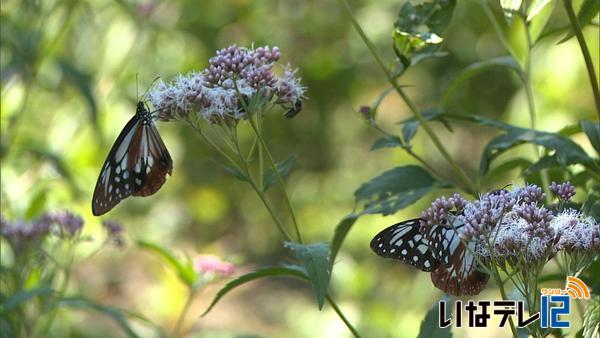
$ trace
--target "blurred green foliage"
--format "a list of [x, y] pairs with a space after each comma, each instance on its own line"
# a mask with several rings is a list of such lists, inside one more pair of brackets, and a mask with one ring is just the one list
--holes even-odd
[[[68, 208], [83, 214], [87, 221], [85, 232], [94, 238], [100, 237], [99, 220], [92, 217], [90, 203], [96, 177], [114, 139], [135, 110], [135, 103], [157, 75], [168, 81], [179, 73], [203, 68], [214, 51], [232, 44], [280, 46], [283, 60], [297, 66], [309, 93], [304, 110], [292, 121], [276, 115], [266, 120], [265, 136], [279, 162], [295, 151], [297, 159], [287, 182], [308, 243], [330, 239], [337, 222], [354, 208], [354, 192], [362, 183], [395, 166], [416, 163], [399, 149], [370, 151], [371, 144], [379, 137], [357, 114], [358, 107], [375, 101], [387, 83], [337, 1], [248, 0], [206, 1], [25, 1], [3, 0], [1, 11], [1, 212], [6, 218], [35, 217], [45, 210]], [[224, 170], [208, 147], [185, 125], [162, 124], [158, 127], [175, 161], [173, 175], [157, 195], [125, 200], [106, 217], [124, 222], [130, 237], [129, 249], [105, 251], [77, 268], [70, 290], [106, 305], [132, 309], [169, 328], [184, 300], [185, 288], [160, 261], [135, 249], [134, 239], [159, 243], [184, 256], [210, 252], [233, 261], [244, 271], [281, 261], [287, 254], [273, 225], [253, 193]], [[332, 281], [338, 301], [354, 324], [366, 337], [415, 336], [426, 311], [442, 296], [425, 275], [401, 264], [378, 259], [368, 248], [369, 239], [389, 223], [416, 216], [428, 200], [427, 196], [414, 206], [388, 217], [370, 216], [358, 220], [337, 257]], [[208, 316], [200, 318], [217, 289], [208, 287], [195, 301], [187, 324], [201, 337], [259, 336], [332, 337], [349, 335], [346, 329], [327, 304], [320, 313], [315, 307], [312, 292], [303, 282], [261, 279], [224, 297]], [[556, 45], [569, 32], [564, 12], [547, 5], [540, 15], [550, 22], [545, 30], [563, 34], [546, 35], [539, 31], [532, 61], [532, 75], [539, 130], [554, 132], [594, 116], [594, 105], [584, 65], [575, 38]], [[407, 92], [422, 109], [434, 107], [456, 75], [472, 63], [506, 55], [478, 1], [462, 1], [458, 3], [441, 47], [449, 55], [426, 61], [408, 70], [401, 80]], [[445, 107], [466, 114], [475, 114], [528, 127], [525, 94], [517, 75], [501, 68], [492, 67], [476, 74], [444, 101]], [[388, 63], [395, 59], [392, 32], [402, 1], [354, 1], [355, 14]], [[436, 124], [435, 131], [469, 175], [476, 175], [485, 144], [495, 136], [492, 129], [462, 123], [451, 132]], [[64, 311], [60, 313], [52, 333], [56, 336], [95, 337], [123, 335], [117, 326], [93, 312]], [[387, 129], [399, 133], [397, 122], [412, 117], [402, 101], [391, 94], [379, 105], [378, 120]], [[417, 133], [411, 145], [441, 172], [447, 167], [428, 139]], [[518, 24], [503, 27], [518, 55], [523, 55], [525, 38]], [[518, 178], [516, 171], [483, 184], [496, 189]], [[572, 138], [589, 153], [595, 152], [583, 132]], [[599, 41], [597, 25], [583, 29], [588, 41]], [[509, 155], [531, 160], [531, 149], [516, 148]], [[599, 44], [589, 43], [598, 70]], [[497, 18], [504, 16], [497, 2], [490, 2]], [[470, 336], [480, 331], [456, 330], [456, 336]], [[283, 201], [274, 197], [277, 208], [284, 209]], [[482, 298], [494, 297], [484, 292]]]

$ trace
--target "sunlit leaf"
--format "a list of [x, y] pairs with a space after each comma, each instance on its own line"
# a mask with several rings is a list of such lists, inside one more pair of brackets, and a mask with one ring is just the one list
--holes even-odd
[[336, 257], [347, 235], [354, 224], [358, 218], [359, 215], [353, 214], [349, 214], [342, 219], [338, 224], [335, 229], [333, 237], [331, 241], [330, 248], [330, 252], [329, 261], [332, 266], [335, 262]]
[[33, 299], [37, 297], [44, 297], [48, 296], [54, 292], [50, 287], [46, 286], [42, 286], [40, 287], [20, 290], [9, 296], [8, 298], [4, 299], [0, 305], [0, 314], [6, 313], [16, 309], [23, 304], [28, 302]]
[[389, 215], [414, 203], [436, 187], [442, 186], [442, 184], [434, 179], [426, 170], [418, 166], [410, 165], [392, 169], [385, 172], [366, 183], [362, 184], [360, 188], [354, 193], [357, 203], [364, 203], [364, 209], [363, 213], [370, 214], [378, 214]]
[[[436, 302], [430, 309], [421, 323], [420, 330], [417, 338], [448, 338], [452, 337], [451, 327], [443, 328], [439, 328], [439, 302]], [[441, 300], [445, 300], [445, 311], [447, 317], [451, 314], [452, 306], [451, 298], [446, 295]]]
[[284, 276], [297, 278], [309, 281], [306, 271], [301, 270], [296, 267], [270, 267], [264, 268], [246, 274], [236, 278], [227, 283], [224, 287], [220, 289], [215, 297], [209, 306], [201, 316], [205, 316], [225, 295], [239, 286], [258, 279], [268, 277], [273, 277]]
[[188, 262], [183, 262], [179, 260], [176, 256], [166, 249], [161, 247], [156, 244], [144, 241], [137, 241], [138, 246], [144, 249], [148, 250], [157, 254], [166, 261], [171, 268], [173, 268], [182, 282], [192, 288], [197, 279], [197, 275], [193, 268], [192, 264]]
[[410, 2], [405, 2], [401, 8], [397, 19], [393, 33], [393, 44], [394, 50], [406, 68], [415, 63], [417, 54], [422, 54], [418, 61], [422, 60], [424, 54], [428, 57], [434, 57], [438, 56], [435, 52], [443, 40], [441, 37], [444, 31], [451, 19], [456, 1], [452, 0], [441, 0], [426, 2], [414, 5]]
[[285, 246], [294, 252], [295, 257], [301, 262], [305, 269], [312, 284], [318, 303], [319, 309], [323, 307], [329, 284], [331, 272], [328, 257], [329, 259], [329, 248], [326, 242], [319, 243], [303, 244], [289, 242], [285, 242]]
[[[596, 0], [584, 0], [584, 1], [577, 15], [577, 19], [580, 27], [582, 28], [591, 23], [593, 18], [597, 16], [600, 11], [600, 1]], [[572, 38], [575, 34], [571, 27], [569, 32], [564, 38], [559, 41], [559, 44], [564, 42]]]
[[77, 297], [69, 297], [60, 300], [59, 305], [72, 308], [76, 308], [84, 310], [92, 310], [100, 313], [110, 318], [126, 333], [128, 337], [134, 338], [139, 337], [135, 332], [131, 326], [124, 313], [120, 310], [116, 308], [109, 306], [92, 302], [92, 301]]
[[551, 3], [551, 0], [533, 0], [528, 10], [527, 21], [531, 21], [536, 15], [540, 13], [540, 12], [547, 4]]
[[[291, 170], [294, 165], [297, 158], [297, 154], [293, 154], [285, 160], [276, 164], [277, 171], [282, 178], [288, 176]], [[263, 176], [263, 188], [262, 186], [263, 191], [267, 191], [272, 185], [276, 184], [278, 180], [277, 175], [274, 170], [270, 167], [265, 169]]]
[[39, 215], [44, 211], [47, 198], [47, 189], [41, 189], [34, 195], [24, 215], [25, 220], [30, 220]]
[[587, 136], [590, 142], [598, 154], [600, 154], [600, 123], [595, 123], [591, 121], [585, 120], [581, 122], [581, 127]]
[[522, 0], [500, 0], [500, 5], [503, 11], [506, 20], [508, 24], [512, 23], [512, 19], [515, 13], [519, 11], [522, 3]]

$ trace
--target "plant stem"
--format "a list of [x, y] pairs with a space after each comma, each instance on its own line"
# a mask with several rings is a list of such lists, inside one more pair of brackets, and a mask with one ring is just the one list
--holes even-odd
[[440, 153], [450, 165], [459, 178], [465, 186], [464, 190], [471, 194], [475, 195], [478, 193], [478, 189], [476, 185], [450, 155], [423, 117], [421, 113], [407, 95], [384, 64], [377, 52], [373, 44], [366, 35], [357, 21], [347, 0], [340, 0], [351, 19], [353, 26], [373, 56], [389, 82], [406, 103], [413, 114], [434, 144]]
[[594, 97], [597, 114], [600, 120], [600, 91], [597, 77], [594, 68], [591, 56], [583, 35], [582, 31], [572, 6], [572, 0], [563, 0], [564, 6], [569, 18], [570, 23], [574, 32], [581, 49], [590, 81]]
[[249, 183], [260, 199], [283, 236], [287, 241], [293, 241], [291, 236], [283, 226], [281, 222], [280, 222], [271, 206], [268, 202], [264, 193], [256, 184], [251, 174], [249, 166], [240, 148], [236, 131], [233, 134], [234, 143], [238, 153], [238, 155], [242, 161], [244, 169], [243, 170], [247, 177]]
[[[525, 64], [523, 76], [524, 87], [525, 87], [527, 97], [528, 109], [530, 120], [530, 128], [535, 131], [536, 129], [536, 111], [532, 85], [530, 80], [531, 76], [531, 56], [533, 48], [533, 44], [531, 36], [530, 27], [525, 14], [521, 14], [521, 19], [522, 18], [525, 30], [525, 34], [528, 48], [525, 59]], [[542, 189], [544, 190], [546, 198], [546, 203], [550, 204], [551, 200], [549, 188], [549, 181], [548, 174], [546, 169], [540, 169], [540, 176], [542, 184]], [[534, 154], [538, 161], [541, 157], [540, 154], [540, 150], [536, 144], [532, 144]]]
[[175, 325], [171, 333], [170, 337], [175, 338], [179, 337], [180, 331], [185, 319], [185, 317], [192, 303], [195, 293], [195, 291], [190, 288], [188, 290], [188, 295], [185, 303], [181, 310], [181, 311], [178, 317]]
[[252, 118], [248, 119], [260, 143], [261, 147], [266, 155], [270, 165], [276, 176], [283, 193], [285, 201], [290, 212], [296, 235], [297, 239], [299, 243], [303, 243], [302, 237], [299, 228], [295, 212], [288, 193], [286, 185], [278, 170], [276, 165], [265, 141]]
[[[493, 266], [494, 272], [494, 277], [498, 286], [503, 300], [508, 300], [505, 289], [504, 288], [504, 283], [503, 283], [496, 265]], [[514, 338], [518, 338], [518, 334], [511, 316], [509, 316], [508, 321], [509, 319], [509, 324]]]
[[343, 313], [339, 307], [334, 301], [329, 294], [328, 296], [327, 294], [326, 298], [329, 303], [340, 318], [345, 324], [347, 327], [356, 338], [360, 338], [360, 334], [357, 331], [348, 320]]

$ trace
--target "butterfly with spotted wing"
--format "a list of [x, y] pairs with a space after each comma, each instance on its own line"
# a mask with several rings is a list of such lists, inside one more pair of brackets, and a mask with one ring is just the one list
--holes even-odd
[[455, 217], [452, 225], [445, 224], [437, 225], [424, 229], [421, 225], [420, 219], [413, 219], [395, 224], [385, 229], [375, 236], [370, 244], [372, 250], [382, 257], [395, 259], [411, 265], [425, 272], [431, 272], [431, 278], [434, 285], [441, 290], [451, 295], [475, 295], [482, 291], [487, 283], [489, 275], [477, 269], [477, 262], [472, 253], [475, 248], [475, 243], [471, 242], [466, 243], [470, 248], [465, 248], [465, 243], [461, 241], [457, 230], [464, 225], [459, 223], [459, 218]]
[[155, 126], [152, 114], [142, 101], [138, 101], [136, 113], [129, 121], [119, 135], [104, 163], [97, 181], [92, 201], [92, 212], [96, 217], [109, 211], [121, 201], [130, 196], [150, 196], [160, 189], [166, 180], [166, 175], [172, 173], [173, 163], [170, 155]]

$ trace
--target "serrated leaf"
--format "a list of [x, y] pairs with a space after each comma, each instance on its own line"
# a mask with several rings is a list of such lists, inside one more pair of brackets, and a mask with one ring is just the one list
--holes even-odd
[[361, 213], [370, 214], [378, 214], [389, 215], [412, 204], [436, 187], [444, 186], [443, 184], [435, 180], [426, 170], [421, 167], [413, 165], [397, 167], [387, 171], [365, 183], [360, 186], [358, 190], [354, 193], [357, 203], [364, 203], [364, 209]]
[[107, 305], [99, 304], [93, 302], [82, 298], [76, 297], [69, 297], [60, 300], [59, 305], [67, 307], [88, 310], [93, 310], [109, 317], [126, 333], [128, 337], [135, 338], [139, 337], [135, 332], [129, 323], [125, 315], [118, 309]]
[[504, 152], [514, 147], [524, 143], [533, 143], [544, 147], [548, 149], [556, 151], [556, 159], [561, 166], [565, 166], [575, 164], [582, 164], [588, 167], [594, 168], [599, 165], [593, 159], [588, 156], [582, 148], [570, 139], [561, 136], [555, 133], [544, 132], [515, 127], [510, 131], [495, 137], [485, 147], [480, 164], [480, 174], [484, 175], [487, 171], [492, 160]]
[[359, 216], [360, 215], [354, 214], [349, 214], [342, 219], [338, 224], [335, 229], [333, 237], [331, 241], [330, 248], [330, 253], [329, 260], [331, 267], [335, 263], [335, 259], [347, 235]]
[[583, 333], [583, 337], [588, 338], [598, 337], [598, 333], [600, 330], [600, 296], [596, 295], [593, 295], [590, 300], [587, 306], [584, 314]]
[[51, 288], [46, 286], [42, 286], [42, 287], [20, 290], [11, 295], [7, 298], [2, 300], [2, 304], [0, 304], [0, 313], [6, 313], [11, 311], [26, 303], [34, 298], [39, 297], [44, 297], [49, 295], [54, 292]]
[[295, 267], [268, 267], [242, 275], [228, 282], [224, 287], [220, 289], [215, 297], [212, 301], [209, 306], [201, 316], [204, 316], [210, 312], [215, 305], [228, 293], [238, 287], [244, 284], [261, 278], [270, 277], [285, 276], [297, 278], [309, 281], [309, 279], [305, 271], [303, 271]]
[[156, 244], [140, 240], [136, 243], [142, 248], [148, 250], [157, 254], [167, 262], [170, 267], [175, 271], [182, 283], [183, 283], [190, 287], [193, 287], [198, 277], [191, 263], [189, 262], [183, 262], [179, 260], [176, 256], [166, 249], [161, 247]]
[[374, 150], [382, 148], [403, 147], [402, 141], [399, 137], [395, 136], [385, 136], [381, 138], [380, 138], [375, 141], [371, 147], [371, 150]]
[[589, 140], [596, 152], [600, 155], [600, 123], [595, 123], [591, 121], [584, 120], [580, 122], [581, 128], [587, 136]]
[[[417, 338], [451, 338], [452, 336], [451, 327], [443, 328], [439, 328], [439, 302], [436, 302], [430, 309], [421, 323], [420, 330]], [[445, 300], [445, 311], [447, 317], [451, 314], [452, 306], [451, 298], [446, 295], [441, 300]]]
[[[277, 171], [282, 178], [287, 176], [290, 172], [295, 163], [297, 156], [296, 154], [292, 154], [290, 157], [283, 161], [276, 164]], [[276, 174], [274, 170], [270, 167], [266, 168], [263, 174], [263, 188], [262, 186], [263, 191], [267, 191], [271, 186], [277, 183], [278, 179]]]
[[451, 19], [456, 2], [455, 0], [441, 0], [426, 2], [414, 5], [410, 2], [405, 2], [401, 8], [398, 15], [392, 37], [394, 50], [406, 68], [412, 65], [426, 57], [435, 56], [436, 51], [443, 40], [441, 37], [444, 31]]
[[[577, 20], [581, 29], [583, 29], [587, 25], [591, 23], [593, 18], [600, 12], [600, 1], [596, 0], [585, 0], [581, 6], [579, 11], [577, 15]], [[570, 30], [565, 37], [558, 42], [559, 44], [564, 42], [572, 38], [575, 34], [572, 28]]]
[[326, 242], [307, 244], [302, 244], [290, 242], [285, 242], [284, 246], [292, 251], [297, 259], [301, 262], [305, 269], [312, 284], [318, 304], [320, 310], [322, 309], [328, 289], [331, 273], [329, 261], [329, 248]]
[[519, 76], [523, 76], [520, 65], [510, 56], [505, 56], [474, 63], [468, 66], [463, 70], [452, 81], [445, 92], [441, 102], [441, 107], [447, 107], [451, 98], [460, 86], [469, 79], [491, 68], [498, 67], [504, 68], [515, 71]]

